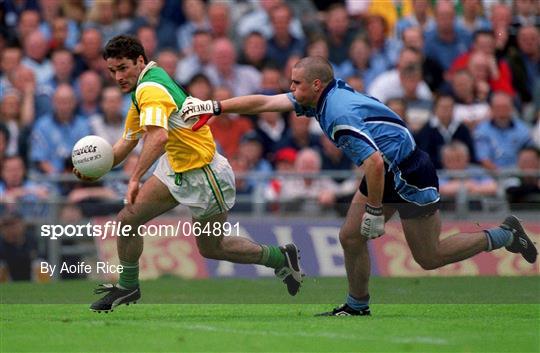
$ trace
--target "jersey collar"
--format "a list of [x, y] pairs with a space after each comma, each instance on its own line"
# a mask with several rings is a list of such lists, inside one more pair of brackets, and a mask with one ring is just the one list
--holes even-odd
[[156, 62], [152, 61], [150, 61], [141, 72], [138, 78], [137, 84], [139, 84], [145, 74], [152, 68], [156, 66], [157, 66]]
[[336, 85], [336, 79], [332, 79], [332, 81], [330, 81], [323, 91], [317, 103], [317, 110], [316, 108], [317, 113], [320, 113], [325, 102], [328, 94]]

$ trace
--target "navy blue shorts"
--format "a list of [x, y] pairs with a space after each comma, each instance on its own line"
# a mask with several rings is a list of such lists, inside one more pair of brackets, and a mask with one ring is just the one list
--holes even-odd
[[[439, 184], [435, 168], [430, 159], [428, 154], [421, 150], [416, 149], [396, 167], [391, 170], [385, 163], [385, 181], [383, 197], [383, 204], [394, 207], [399, 212], [401, 219], [406, 219], [422, 217], [433, 214], [439, 207], [440, 196], [438, 192]], [[364, 176], [359, 188], [363, 195], [368, 196], [367, 184]]]

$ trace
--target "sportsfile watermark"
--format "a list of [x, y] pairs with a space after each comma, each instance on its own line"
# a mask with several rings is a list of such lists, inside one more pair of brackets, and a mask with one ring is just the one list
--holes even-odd
[[142, 236], [158, 237], [201, 236], [240, 236], [240, 226], [239, 222], [234, 223], [226, 222], [206, 222], [208, 223], [179, 221], [175, 224], [154, 224], [140, 225], [134, 228], [132, 225], [110, 220], [102, 224], [93, 224], [89, 222], [85, 224], [69, 224], [65, 225], [55, 224], [45, 224], [40, 226], [40, 236], [55, 240], [64, 237], [95, 237], [103, 239], [110, 237], [131, 236], [135, 234]]

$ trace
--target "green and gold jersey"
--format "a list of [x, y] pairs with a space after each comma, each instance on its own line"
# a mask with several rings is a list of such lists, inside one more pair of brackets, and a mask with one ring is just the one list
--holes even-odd
[[163, 69], [157, 66], [155, 62], [151, 61], [140, 74], [137, 85], [136, 90], [131, 93], [132, 102], [126, 120], [123, 138], [129, 140], [139, 139], [147, 126], [159, 126], [168, 130], [168, 139], [165, 148], [170, 165], [175, 172], [183, 172], [205, 166], [211, 162], [216, 150], [215, 142], [208, 126], [204, 126], [195, 133], [181, 118], [179, 112], [187, 94]]

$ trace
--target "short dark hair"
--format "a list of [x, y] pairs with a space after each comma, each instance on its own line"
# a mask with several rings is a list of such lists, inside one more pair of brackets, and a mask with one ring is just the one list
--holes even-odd
[[488, 29], [479, 29], [481, 30], [476, 30], [473, 35], [473, 42], [477, 40], [477, 38], [483, 35], [489, 36], [493, 38], [495, 38], [495, 35], [493, 31]]
[[109, 58], [126, 58], [131, 60], [135, 63], [138, 57], [142, 56], [145, 64], [148, 63], [148, 59], [145, 53], [144, 48], [141, 43], [136, 37], [127, 35], [118, 35], [109, 40], [104, 49], [103, 53], [103, 57], [106, 61]]

